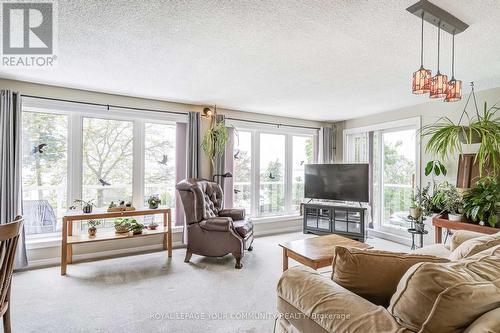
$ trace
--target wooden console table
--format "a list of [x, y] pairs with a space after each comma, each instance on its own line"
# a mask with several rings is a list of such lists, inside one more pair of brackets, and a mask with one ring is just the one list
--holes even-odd
[[[81, 212], [71, 213], [63, 217], [62, 230], [61, 261], [61, 275], [66, 275], [66, 265], [72, 263], [72, 259], [73, 245], [94, 242], [115, 240], [158, 235], [163, 235], [163, 246], [168, 254], [168, 258], [172, 256], [171, 208], [160, 208], [158, 209], [142, 209], [130, 211], [110, 212], [98, 212], [86, 214]], [[96, 235], [91, 237], [84, 233], [73, 235], [73, 222], [76, 221], [129, 217], [138, 216], [155, 215], [158, 214], [163, 214], [163, 226], [158, 226], [156, 230], [152, 230], [144, 229], [142, 234], [134, 235], [130, 232], [120, 234], [113, 231], [105, 231], [99, 230]]]
[[477, 232], [487, 234], [494, 234], [500, 231], [500, 228], [494, 228], [471, 223], [451, 221], [440, 216], [432, 218], [432, 223], [435, 229], [435, 243], [442, 243], [442, 228], [448, 229], [455, 230], [464, 230]]

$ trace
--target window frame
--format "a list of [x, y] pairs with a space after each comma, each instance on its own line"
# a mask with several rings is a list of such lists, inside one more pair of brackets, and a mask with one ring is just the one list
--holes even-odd
[[[81, 198], [83, 191], [83, 124], [84, 118], [106, 119], [124, 121], [130, 121], [133, 125], [133, 137], [132, 192], [133, 204], [137, 207], [145, 206], [143, 202], [145, 181], [144, 177], [145, 173], [145, 147], [144, 140], [146, 123], [159, 123], [168, 124], [180, 122], [188, 123], [187, 114], [177, 114], [147, 111], [143, 110], [131, 110], [113, 107], [106, 107], [89, 104], [84, 104], [27, 97], [22, 96], [22, 112], [45, 113], [63, 115], [68, 116], [67, 169], [67, 206], [71, 206], [75, 198]], [[27, 235], [27, 241], [45, 238], [52, 238], [60, 235], [60, 231], [55, 232]]]
[[[298, 211], [292, 211], [293, 161], [293, 137], [296, 136], [313, 138], [313, 163], [317, 163], [318, 159], [318, 151], [317, 147], [318, 143], [319, 130], [310, 128], [297, 128], [284, 126], [277, 126], [234, 120], [226, 120], [226, 125], [234, 127], [236, 131], [251, 132], [251, 153], [252, 157], [251, 166], [251, 181], [250, 188], [251, 194], [250, 213], [252, 218], [259, 219], [274, 220], [274, 218], [281, 216], [293, 216], [298, 215]], [[260, 194], [260, 134], [264, 134], [285, 135], [285, 154], [284, 177], [284, 209], [283, 213], [275, 214], [259, 214]]]

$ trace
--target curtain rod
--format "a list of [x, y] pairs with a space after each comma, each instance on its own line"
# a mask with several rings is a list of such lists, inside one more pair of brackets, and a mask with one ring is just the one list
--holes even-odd
[[109, 110], [110, 107], [124, 109], [140, 111], [157, 112], [161, 113], [180, 114], [187, 115], [189, 112], [176, 111], [160, 110], [144, 108], [132, 107], [114, 105], [110, 104], [106, 104], [89, 102], [85, 102], [73, 100], [70, 100], [54, 98], [38, 96], [21, 94], [21, 97], [26, 97], [45, 100], [49, 100], [62, 102], [66, 102], [86, 105], [106, 107]]
[[261, 124], [276, 126], [279, 128], [280, 127], [284, 127], [301, 128], [308, 129], [319, 130], [321, 129], [317, 127], [313, 127], [294, 125], [290, 125], [275, 123], [259, 121], [250, 120], [234, 118], [227, 117], [224, 119], [231, 120], [245, 122]]

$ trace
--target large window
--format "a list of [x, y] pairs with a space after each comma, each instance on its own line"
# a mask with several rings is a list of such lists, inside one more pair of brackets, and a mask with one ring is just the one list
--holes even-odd
[[314, 138], [318, 132], [314, 130], [296, 130], [284, 127], [278, 129], [245, 127], [246, 124], [233, 124], [236, 128], [234, 140], [234, 206], [245, 208], [249, 216], [257, 217], [298, 214], [304, 194], [304, 164], [316, 162], [314, 144]]
[[[23, 151], [22, 178], [23, 182], [23, 205], [27, 235], [45, 235], [60, 231], [62, 217], [75, 199], [92, 200], [99, 210], [108, 206], [111, 201], [131, 201], [135, 207], [144, 207], [150, 194], [160, 196], [161, 205], [175, 208], [176, 156], [176, 140], [177, 122], [186, 122], [186, 116], [136, 111], [132, 112], [121, 110], [106, 110], [91, 106], [24, 98], [23, 103], [22, 125]], [[105, 223], [100, 227], [111, 227], [113, 223]]]

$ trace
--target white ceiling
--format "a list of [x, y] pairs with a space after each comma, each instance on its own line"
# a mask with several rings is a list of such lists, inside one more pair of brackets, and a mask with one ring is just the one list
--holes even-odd
[[[417, 0], [299, 1], [286, 0], [262, 1], [197, 0], [185, 1], [117, 1], [59, 0], [59, 34], [58, 67], [51, 70], [0, 70], [1, 77], [142, 97], [199, 104], [215, 104], [225, 108], [316, 120], [335, 120], [348, 119], [426, 102], [428, 98], [410, 94], [410, 76], [419, 66], [419, 42], [420, 20], [404, 10]], [[479, 90], [500, 86], [500, 0], [433, 0], [437, 4], [470, 25], [469, 29], [456, 37], [456, 77], [466, 82], [474, 80]], [[434, 71], [436, 63], [436, 30], [428, 24], [425, 28], [427, 47], [425, 64]], [[449, 73], [451, 38], [446, 32], [443, 36], [442, 72]]]

